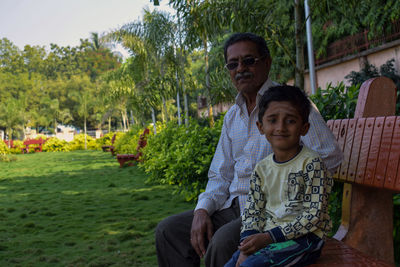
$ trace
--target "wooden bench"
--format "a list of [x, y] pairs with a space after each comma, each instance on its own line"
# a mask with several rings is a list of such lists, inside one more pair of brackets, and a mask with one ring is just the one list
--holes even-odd
[[42, 147], [45, 142], [46, 142], [46, 139], [38, 138], [40, 139], [29, 139], [25, 140], [23, 144], [24, 144], [25, 147], [20, 149], [23, 154], [25, 153], [29, 153], [29, 145], [38, 145], [38, 147], [35, 147], [34, 150], [36, 152], [42, 152]]
[[322, 251], [321, 257], [313, 266], [394, 266], [393, 231], [393, 193], [400, 193], [400, 116], [394, 116], [396, 103], [396, 89], [394, 83], [388, 78], [381, 77], [368, 80], [361, 86], [355, 113], [354, 119], [331, 120], [327, 122], [344, 154], [344, 159], [334, 176], [335, 179], [344, 183], [342, 205], [342, 213], [341, 224], [333, 239], [328, 239]]
[[114, 134], [111, 140], [111, 145], [103, 145], [102, 148], [103, 152], [110, 152], [114, 153], [111, 150], [111, 149], [114, 150], [114, 145], [113, 147], [116, 138], [116, 134]]
[[145, 147], [147, 144], [147, 140], [146, 135], [149, 134], [149, 130], [147, 127], [141, 135], [140, 135], [137, 147], [136, 148], [136, 154], [117, 154], [117, 159], [120, 165], [120, 169], [121, 168], [123, 167], [125, 163], [129, 162], [128, 166], [133, 166], [134, 162], [140, 161], [140, 158], [142, 155], [141, 149]]

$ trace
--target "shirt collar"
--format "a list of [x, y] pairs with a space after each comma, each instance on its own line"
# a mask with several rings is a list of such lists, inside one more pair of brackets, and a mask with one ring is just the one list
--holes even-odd
[[[256, 103], [256, 107], [258, 107], [258, 103], [260, 98], [261, 98], [265, 91], [266, 91], [271, 87], [277, 85], [277, 84], [273, 82], [269, 79], [267, 79], [264, 83], [259, 90], [257, 94]], [[242, 93], [240, 91], [235, 98], [235, 103], [239, 106], [241, 107], [245, 105], [246, 103], [245, 98], [244, 98]]]

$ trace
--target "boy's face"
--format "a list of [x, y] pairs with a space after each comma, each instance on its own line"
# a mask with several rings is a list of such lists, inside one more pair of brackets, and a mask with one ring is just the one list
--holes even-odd
[[288, 160], [295, 156], [298, 151], [300, 137], [308, 133], [309, 123], [303, 123], [303, 120], [298, 111], [289, 101], [271, 101], [262, 118], [262, 123], [257, 121], [258, 128], [261, 134], [265, 135], [265, 136], [271, 145], [277, 160], [282, 161]]

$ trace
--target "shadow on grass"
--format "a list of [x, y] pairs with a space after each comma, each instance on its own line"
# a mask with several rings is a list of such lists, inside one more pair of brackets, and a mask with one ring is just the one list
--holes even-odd
[[108, 153], [96, 151], [79, 151], [75, 152], [45, 153], [18, 155], [17, 161], [8, 163], [0, 162], [0, 266], [123, 266], [157, 266], [154, 245], [154, 228], [161, 219], [171, 214], [193, 208], [194, 204], [185, 202], [178, 196], [172, 196], [173, 187], [145, 184], [146, 176], [138, 167], [119, 168], [118, 162]]

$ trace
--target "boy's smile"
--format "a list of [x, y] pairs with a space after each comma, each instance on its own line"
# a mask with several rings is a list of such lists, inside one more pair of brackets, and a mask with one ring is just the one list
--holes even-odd
[[299, 147], [300, 137], [305, 135], [308, 131], [309, 127], [309, 123], [303, 123], [303, 120], [297, 109], [293, 105], [293, 104], [287, 101], [271, 101], [269, 104], [264, 114], [262, 123], [256, 122], [260, 133], [264, 135], [270, 143], [274, 152], [277, 161], [281, 162], [289, 160], [297, 154]]

